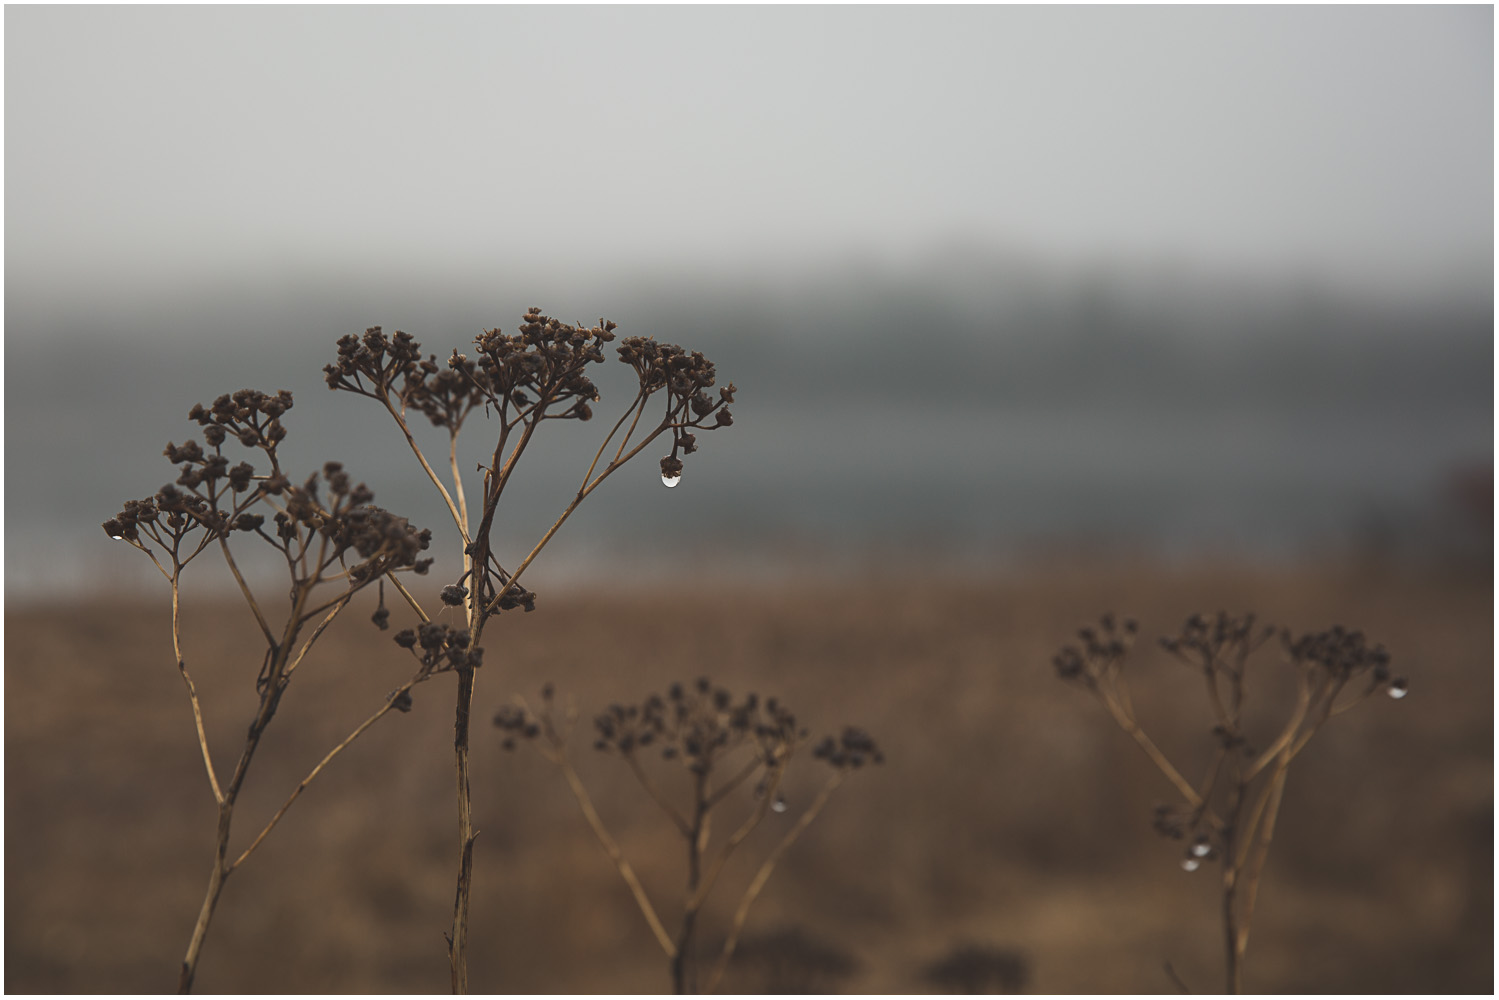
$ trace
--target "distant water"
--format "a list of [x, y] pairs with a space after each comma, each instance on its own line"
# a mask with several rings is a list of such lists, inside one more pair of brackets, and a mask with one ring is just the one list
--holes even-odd
[[[1208, 549], [1271, 555], [1353, 544], [1462, 545], [1474, 540], [1453, 483], [1490, 474], [1493, 453], [1491, 316], [1393, 316], [1334, 309], [1287, 318], [1284, 309], [1265, 311], [1259, 328], [1237, 310], [1233, 332], [1212, 331], [1205, 315], [1176, 310], [1170, 323], [1094, 306], [1085, 324], [1061, 306], [995, 315], [907, 296], [885, 304], [868, 290], [785, 315], [769, 307], [699, 303], [691, 317], [717, 317], [698, 333], [686, 310], [652, 315], [644, 305], [625, 310], [635, 331], [704, 348], [740, 390], [733, 427], [703, 434], [677, 489], [663, 489], [656, 464], [667, 446], [647, 452], [579, 510], [535, 573], [537, 582], [614, 575], [769, 573], [791, 562], [831, 568], [916, 560], [984, 566], [1040, 545], [1120, 546], [1169, 554]], [[440, 530], [447, 516], [383, 412], [369, 401], [327, 391], [318, 373], [339, 333], [359, 331], [360, 316], [312, 304], [305, 335], [286, 336], [284, 323], [218, 319], [197, 337], [179, 316], [176, 329], [57, 330], [30, 316], [7, 329], [6, 588], [11, 597], [141, 585], [155, 574], [142, 556], [108, 540], [98, 525], [128, 498], [146, 496], [174, 475], [160, 449], [191, 434], [187, 407], [243, 385], [295, 391], [286, 458], [304, 473], [335, 457], [375, 489], [378, 502]], [[618, 374], [599, 378], [606, 396], [592, 424], [547, 426], [501, 510], [509, 561], [514, 564], [576, 489], [596, 441], [631, 391]], [[440, 354], [467, 342], [473, 327], [428, 346]], [[475, 435], [464, 466], [472, 471], [482, 455]], [[837, 307], [857, 300], [857, 318]]]

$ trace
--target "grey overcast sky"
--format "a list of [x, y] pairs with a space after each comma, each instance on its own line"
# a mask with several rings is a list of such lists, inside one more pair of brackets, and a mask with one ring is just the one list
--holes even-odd
[[410, 276], [523, 268], [798, 268], [856, 253], [898, 262], [957, 239], [1068, 261], [1144, 259], [1419, 293], [1486, 288], [1493, 271], [1493, 12], [1491, 7], [201, 7], [6, 7], [6, 270], [11, 296], [238, 279], [287, 267]]

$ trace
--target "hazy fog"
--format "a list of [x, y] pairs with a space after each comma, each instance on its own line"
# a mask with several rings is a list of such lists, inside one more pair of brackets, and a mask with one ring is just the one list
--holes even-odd
[[[1493, 449], [1493, 31], [1492, 8], [1154, 8], [10, 7], [6, 29], [6, 589], [118, 583], [150, 568], [101, 533], [98, 522], [173, 477], [160, 447], [187, 435], [187, 407], [243, 385], [296, 392], [288, 452], [305, 471], [339, 457], [389, 505], [436, 527], [443, 517], [378, 413], [321, 385], [337, 337], [377, 324], [411, 331], [440, 357], [536, 304], [568, 321], [598, 318], [707, 352], [741, 389], [734, 428], [703, 436], [681, 487], [667, 495], [647, 460], [561, 536], [555, 564], [635, 572], [896, 558], [899, 552], [992, 566], [1028, 545], [1128, 545], [1165, 553], [1220, 548], [1271, 556], [1331, 546], [1473, 547], [1452, 484], [1488, 477]], [[582, 431], [538, 455], [510, 510], [515, 547], [525, 548], [575, 483]], [[626, 388], [606, 375], [604, 414]]]
[[517, 272], [531, 279], [671, 268], [779, 273], [852, 253], [898, 263], [958, 237], [1068, 260], [1154, 259], [1387, 290], [1467, 289], [1492, 278], [1492, 8], [995, 8], [269, 7], [9, 7], [6, 12], [6, 266], [11, 292], [74, 299], [123, 288], [175, 289], [184, 281], [300, 274], [461, 275], [476, 283]]

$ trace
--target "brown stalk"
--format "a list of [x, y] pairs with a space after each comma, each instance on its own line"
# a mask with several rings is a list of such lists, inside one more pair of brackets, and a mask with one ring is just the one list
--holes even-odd
[[734, 915], [722, 951], [704, 992], [713, 993], [724, 975], [734, 952], [751, 907], [768, 880], [775, 866], [825, 806], [832, 793], [842, 781], [845, 772], [840, 770], [834, 772], [816, 798], [762, 864], [746, 890]]
[[629, 888], [636, 903], [658, 943], [669, 960], [675, 959], [677, 952], [676, 945], [660, 920], [644, 888], [627, 859], [602, 822], [584, 786], [567, 758], [564, 746], [554, 745], [554, 752], [549, 755], [560, 768], [590, 827], [599, 843]]
[[172, 637], [175, 657], [177, 665], [188, 691], [194, 718], [196, 731], [207, 774], [216, 803], [222, 804], [224, 796], [219, 784], [212, 760], [205, 729], [201, 707], [194, 684], [188, 672], [182, 653], [180, 639], [180, 582], [178, 573], [173, 573], [170, 579], [172, 610]]

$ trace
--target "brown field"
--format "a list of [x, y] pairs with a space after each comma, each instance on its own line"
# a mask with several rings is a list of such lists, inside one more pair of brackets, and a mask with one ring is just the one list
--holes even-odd
[[[1166, 960], [1196, 992], [1222, 989], [1215, 869], [1179, 871], [1180, 848], [1150, 831], [1151, 809], [1170, 789], [1091, 698], [1055, 679], [1049, 658], [1078, 628], [1109, 608], [1139, 618], [1147, 638], [1174, 631], [1192, 611], [1250, 610], [1299, 632], [1347, 623], [1386, 643], [1413, 690], [1402, 704], [1380, 698], [1330, 723], [1293, 770], [1249, 948], [1247, 984], [1255, 992], [1492, 992], [1493, 980], [1493, 592], [1488, 576], [1332, 564], [1318, 568], [1055, 568], [1002, 578], [837, 582], [543, 594], [536, 614], [512, 614], [491, 627], [477, 694], [473, 776], [477, 845], [470, 949], [474, 992], [664, 992], [666, 963], [555, 769], [529, 747], [507, 755], [488, 720], [505, 700], [552, 680], [585, 716], [702, 674], [735, 690], [780, 695], [816, 734], [857, 722], [882, 742], [888, 762], [852, 775], [777, 870], [748, 920], [746, 952], [724, 985], [729, 990], [935, 991], [922, 969], [966, 943], [1001, 949], [1023, 961], [1025, 989], [1044, 992], [1171, 992]], [[171, 649], [164, 589], [144, 601], [6, 606], [6, 991], [11, 992], [171, 991], [210, 867], [214, 811]], [[384, 720], [310, 788], [259, 853], [229, 881], [197, 975], [199, 992], [444, 992], [456, 846], [451, 757], [451, 677], [419, 687], [413, 713]], [[312, 764], [407, 676], [408, 662], [364, 612], [338, 624], [291, 688], [264, 742], [238, 812], [235, 843], [243, 846]], [[230, 766], [249, 715], [259, 657], [252, 620], [241, 605], [187, 602], [185, 643], [220, 768]], [[575, 758], [601, 810], [671, 923], [682, 879], [676, 840], [620, 762], [594, 753], [586, 721], [575, 735]], [[1208, 749], [1201, 689], [1180, 666], [1143, 642], [1131, 663], [1141, 719], [1189, 775]], [[740, 886], [822, 779], [809, 754], [787, 777], [792, 810], [757, 829], [705, 912], [705, 942], [721, 936]], [[751, 944], [787, 930], [847, 960], [847, 971], [786, 982]], [[1283, 670], [1266, 649], [1264, 671]]]

